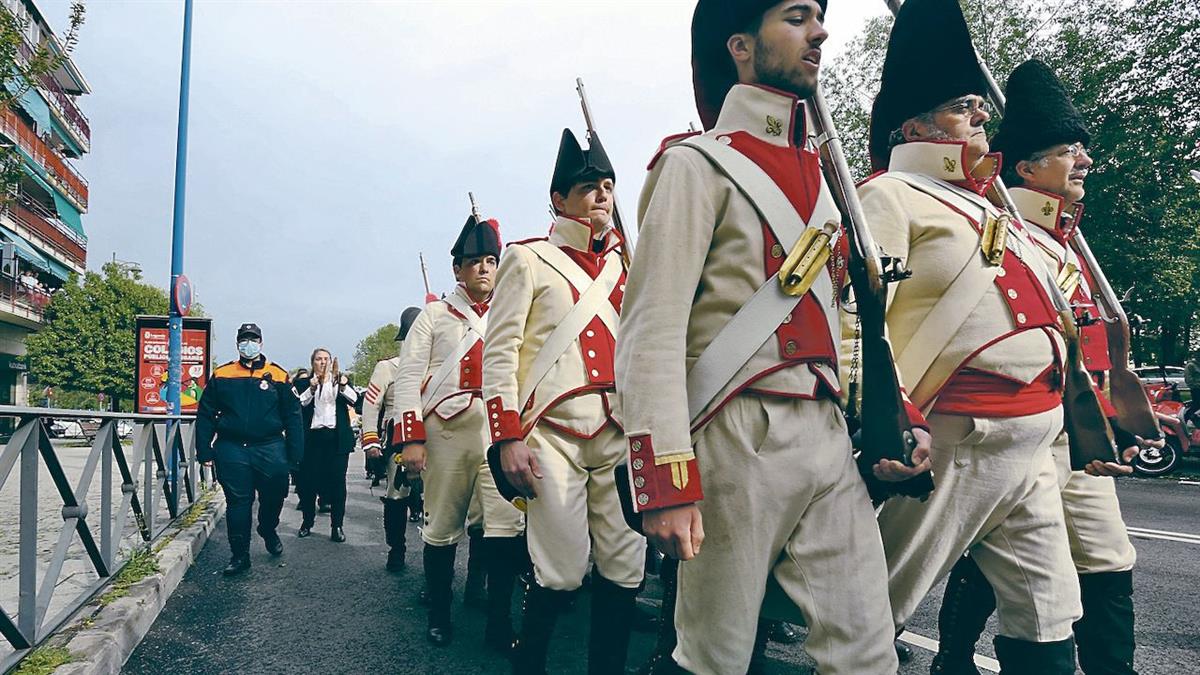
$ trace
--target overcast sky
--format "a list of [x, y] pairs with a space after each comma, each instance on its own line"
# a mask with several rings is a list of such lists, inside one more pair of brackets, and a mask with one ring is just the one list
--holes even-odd
[[[233, 330], [243, 320], [262, 325], [267, 355], [290, 369], [305, 363], [313, 346], [328, 346], [348, 367], [357, 341], [424, 298], [416, 254], [425, 252], [435, 293], [453, 286], [448, 250], [469, 212], [466, 191], [474, 191], [486, 216], [499, 218], [506, 241], [545, 234], [548, 227], [548, 184], [562, 127], [585, 130], [573, 85], [576, 75], [584, 78], [599, 130], [618, 171], [617, 190], [630, 228], [646, 165], [662, 138], [697, 120], [690, 86], [689, 31], [693, 0], [499, 2], [199, 1], [195, 4], [187, 196], [185, 271], [214, 322], [217, 359], [233, 358]], [[164, 287], [168, 283], [174, 159], [183, 2], [90, 0], [75, 59], [94, 90], [79, 103], [91, 120], [93, 152], [77, 164], [90, 182], [90, 211], [85, 217], [91, 270], [116, 257], [141, 264], [148, 281]], [[884, 2], [832, 2], [826, 63], [869, 17], [885, 13]], [[60, 33], [65, 26], [66, 0], [38, 2]]]

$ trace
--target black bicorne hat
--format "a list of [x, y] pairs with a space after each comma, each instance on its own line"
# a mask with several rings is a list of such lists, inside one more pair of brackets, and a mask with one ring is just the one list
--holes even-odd
[[564, 129], [550, 186], [551, 195], [556, 192], [565, 196], [573, 186], [588, 178], [605, 177], [615, 180], [615, 171], [602, 145], [598, 135], [593, 132], [590, 137], [590, 148], [584, 151], [570, 129]]
[[[727, 48], [727, 42], [730, 36], [747, 28], [751, 23], [777, 4], [781, 0], [699, 0], [694, 12], [691, 31], [692, 46], [693, 87], [698, 112], [705, 130], [715, 127], [720, 110], [729, 91], [738, 81], [736, 68]], [[827, 0], [816, 0], [823, 13], [827, 8]]]
[[1041, 61], [1034, 59], [1023, 63], [1013, 70], [1006, 84], [1006, 110], [998, 130], [991, 143], [991, 150], [1004, 153], [1007, 166], [1015, 166], [1018, 161], [1029, 159], [1035, 153], [1059, 144], [1081, 142], [1086, 146], [1090, 141], [1090, 134], [1082, 117], [1053, 71]]
[[456, 260], [463, 260], [491, 255], [499, 257], [502, 249], [502, 243], [499, 230], [499, 223], [494, 219], [479, 221], [473, 213], [467, 220], [458, 238], [451, 249], [451, 255]]
[[890, 156], [889, 135], [906, 121], [955, 98], [973, 94], [987, 96], [987, 83], [974, 50], [969, 30], [957, 0], [906, 0], [899, 11], [892, 29], [882, 72], [880, 91], [874, 102], [871, 118], [869, 148], [873, 169], [886, 168]]
[[408, 307], [400, 315], [399, 331], [393, 341], [401, 341], [405, 339], [412, 325], [422, 310], [416, 307]]

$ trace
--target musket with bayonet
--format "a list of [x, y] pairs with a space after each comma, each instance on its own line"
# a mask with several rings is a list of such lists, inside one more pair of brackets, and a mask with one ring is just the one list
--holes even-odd
[[860, 330], [862, 388], [861, 405], [858, 400], [858, 382], [850, 381], [849, 415], [863, 421], [857, 435], [858, 465], [873, 497], [877, 501], [895, 494], [923, 498], [934, 489], [933, 477], [929, 471], [901, 482], [891, 483], [875, 479], [871, 468], [882, 459], [892, 459], [911, 465], [911, 454], [917, 445], [907, 413], [896, 370], [892, 349], [885, 332], [888, 286], [911, 276], [898, 260], [881, 258], [869, 228], [831, 115], [819, 88], [807, 102], [825, 177], [848, 234], [850, 257], [848, 269]]
[[[1083, 364], [1079, 333], [1074, 310], [1056, 283], [1046, 283], [1050, 298], [1060, 316], [1067, 348], [1064, 398], [1064, 422], [1070, 444], [1072, 469], [1081, 469], [1093, 460], [1112, 462], [1117, 456], [1107, 419], [1103, 413], [1092, 379]], [[1128, 323], [1126, 319], [1117, 331], [1108, 329], [1109, 336], [1115, 334], [1118, 353], [1114, 354], [1110, 337], [1110, 352], [1113, 368], [1110, 372], [1110, 384], [1114, 405], [1118, 405], [1119, 421], [1128, 431], [1148, 439], [1161, 438], [1161, 432], [1140, 383], [1127, 367], [1129, 338]], [[1102, 300], [1112, 317], [1124, 317], [1119, 301], [1076, 227], [1074, 239], [1085, 261], [1095, 273], [1098, 289], [1097, 300]], [[1004, 114], [1006, 99], [998, 83], [977, 50], [976, 59], [984, 77], [992, 104], [1000, 114]], [[1017, 222], [1025, 222], [1003, 181], [997, 177], [993, 184], [993, 193], [1003, 209]], [[884, 0], [894, 16], [900, 10], [901, 0]], [[1127, 414], [1120, 415], [1123, 406]]]
[[[619, 204], [614, 191], [613, 199], [612, 223], [622, 241], [621, 254], [627, 268], [631, 264], [632, 244], [628, 236], [620, 214]], [[589, 144], [594, 143], [597, 133], [584, 85], [582, 78], [576, 78], [576, 88], [579, 98], [588, 134]]]

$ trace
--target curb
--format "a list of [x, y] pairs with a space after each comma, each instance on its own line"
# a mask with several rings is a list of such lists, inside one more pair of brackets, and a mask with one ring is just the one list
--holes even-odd
[[[185, 528], [176, 530], [173, 537], [157, 554], [160, 571], [129, 586], [128, 594], [103, 607], [99, 606], [99, 597], [80, 609], [65, 625], [57, 639], [52, 638], [47, 644], [58, 644], [69, 649], [72, 660], [54, 670], [54, 675], [94, 675], [119, 673], [127, 659], [141, 642], [224, 515], [226, 506], [223, 494], [219, 489], [214, 489], [198, 520]], [[169, 530], [163, 537], [172, 536]]]

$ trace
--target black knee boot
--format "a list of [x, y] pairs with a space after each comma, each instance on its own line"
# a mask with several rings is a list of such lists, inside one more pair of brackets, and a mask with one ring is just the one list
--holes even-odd
[[513, 675], [545, 675], [547, 654], [549, 643], [553, 634], [557, 618], [571, 592], [550, 590], [542, 587], [535, 581], [527, 585], [521, 634], [514, 648], [513, 657]]
[[672, 675], [681, 671], [671, 658], [677, 642], [674, 620], [676, 604], [678, 560], [670, 557], [664, 557], [660, 564], [659, 573], [660, 581], [663, 587], [663, 596], [659, 614], [656, 643], [650, 658], [638, 670], [639, 675]]
[[406, 530], [407, 526], [406, 511], [406, 503], [402, 500], [381, 498], [384, 509], [384, 518], [385, 538], [389, 549], [387, 558], [386, 569], [392, 572], [398, 572], [404, 569], [406, 565]]
[[511, 652], [514, 636], [511, 614], [512, 595], [517, 575], [523, 567], [523, 561], [528, 556], [525, 537], [496, 537], [484, 539], [484, 544], [488, 549], [487, 558], [487, 621], [484, 639], [486, 646], [503, 653]]
[[1084, 616], [1074, 624], [1080, 668], [1088, 675], [1136, 675], [1134, 668], [1134, 621], [1132, 571], [1079, 575]]
[[589, 641], [588, 675], [618, 675], [624, 673], [638, 588], [624, 588], [594, 572], [592, 578], [591, 621]]
[[938, 616], [939, 636], [939, 649], [932, 662], [930, 669], [931, 675], [980, 675], [973, 661], [976, 644], [982, 634], [988, 619], [995, 610], [995, 599], [993, 589], [974, 561], [968, 556], [960, 559], [952, 569]]
[[444, 546], [434, 546], [426, 544], [424, 550], [424, 564], [427, 592], [429, 600], [427, 639], [436, 646], [445, 646], [451, 642], [453, 635], [451, 620], [451, 603], [456, 545]]
[[1052, 642], [1034, 642], [1014, 639], [998, 635], [994, 641], [995, 651], [1001, 668], [1000, 675], [1075, 675], [1075, 648], [1073, 638]]
[[469, 607], [484, 608], [487, 604], [486, 591], [487, 559], [487, 549], [485, 548], [482, 528], [470, 528], [468, 531], [469, 541], [467, 571], [467, 576], [464, 591], [464, 604]]

